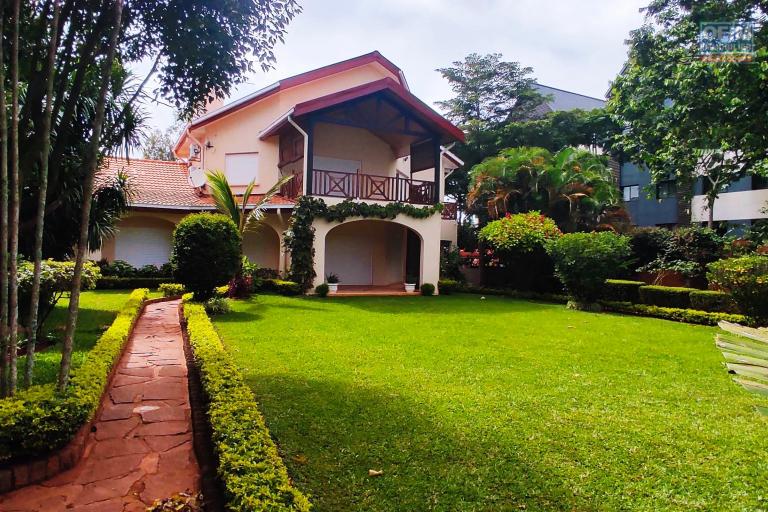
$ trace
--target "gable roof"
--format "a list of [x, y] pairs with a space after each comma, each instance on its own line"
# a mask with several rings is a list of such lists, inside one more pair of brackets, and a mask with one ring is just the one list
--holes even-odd
[[[189, 210], [210, 210], [215, 209], [213, 199], [209, 194], [201, 195], [191, 185], [188, 178], [187, 165], [181, 162], [155, 160], [115, 158], [110, 157], [105, 160], [98, 174], [98, 179], [101, 183], [120, 172], [125, 173], [128, 177], [128, 183], [131, 190], [130, 206], [134, 208]], [[276, 208], [282, 206], [288, 207], [294, 205], [293, 201], [278, 195], [271, 200], [268, 207]], [[253, 194], [249, 199], [250, 203], [262, 196]]]
[[369, 53], [338, 62], [283, 79], [220, 108], [192, 120], [190, 128], [198, 128], [250, 105], [280, 91], [316, 80], [371, 63], [377, 63], [398, 77], [399, 84], [407, 90], [408, 86], [403, 73], [401, 69], [377, 51]]
[[463, 142], [465, 138], [464, 133], [401, 85], [390, 78], [384, 78], [376, 81], [360, 85], [324, 96], [296, 104], [290, 111], [274, 122], [259, 136], [262, 140], [276, 134], [287, 121], [289, 116], [296, 118], [357, 99], [379, 93], [385, 94], [411, 110], [433, 130], [441, 134], [448, 141], [458, 140]]

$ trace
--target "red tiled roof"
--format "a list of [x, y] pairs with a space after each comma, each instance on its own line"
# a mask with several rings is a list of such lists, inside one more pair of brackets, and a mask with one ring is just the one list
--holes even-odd
[[[107, 158], [102, 168], [99, 172], [99, 179], [103, 180], [122, 171], [128, 176], [128, 182], [132, 192], [131, 203], [133, 207], [165, 209], [186, 209], [193, 210], [212, 209], [214, 203], [212, 197], [208, 194], [200, 194], [189, 182], [186, 164], [179, 162], [141, 159]], [[295, 202], [279, 195], [270, 200], [269, 206], [292, 206]], [[254, 194], [250, 196], [249, 202], [254, 202], [263, 196]]]

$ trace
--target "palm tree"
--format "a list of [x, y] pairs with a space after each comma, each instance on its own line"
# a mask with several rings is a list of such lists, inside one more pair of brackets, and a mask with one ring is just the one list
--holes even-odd
[[[246, 187], [242, 195], [243, 199], [239, 202], [228, 181], [223, 171], [216, 170], [207, 172], [207, 179], [217, 210], [221, 213], [230, 217], [237, 226], [242, 238], [246, 232], [256, 229], [264, 219], [266, 206], [274, 196], [278, 194], [282, 186], [292, 179], [292, 175], [283, 177], [271, 188], [260, 197], [256, 202], [249, 204], [248, 200], [255, 186], [255, 180], [250, 182]], [[235, 292], [240, 289], [243, 278], [242, 273], [242, 262], [230, 286], [230, 291]], [[241, 244], [241, 263], [244, 257]]]

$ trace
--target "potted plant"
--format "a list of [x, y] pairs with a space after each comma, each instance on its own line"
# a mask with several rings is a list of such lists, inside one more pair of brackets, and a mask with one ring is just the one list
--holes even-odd
[[412, 275], [406, 275], [404, 286], [406, 292], [414, 292], [418, 279], [416, 276]]
[[326, 281], [328, 285], [329, 292], [333, 294], [337, 293], [338, 289], [339, 278], [337, 274], [331, 273], [326, 276]]

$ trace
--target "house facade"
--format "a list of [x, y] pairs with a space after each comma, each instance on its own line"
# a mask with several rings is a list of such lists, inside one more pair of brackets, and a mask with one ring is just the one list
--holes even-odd
[[[115, 238], [104, 243], [100, 257], [125, 260], [135, 266], [164, 263], [170, 258], [172, 229], [188, 213], [215, 209], [204, 179], [207, 170], [222, 170], [237, 194], [251, 181], [257, 182], [250, 203], [275, 185], [284, 175], [293, 177], [269, 203], [263, 227], [244, 236], [244, 252], [255, 264], [285, 272], [291, 264], [283, 242], [296, 201], [301, 195], [317, 197], [331, 207], [344, 201], [383, 205], [401, 203], [428, 208], [443, 202], [445, 175], [462, 164], [448, 149], [453, 142], [464, 140], [462, 132], [411, 93], [402, 71], [377, 51], [285, 79], [227, 105], [210, 105], [206, 112], [189, 124], [173, 149], [178, 162], [109, 159], [103, 173], [125, 172], [133, 189], [130, 213], [120, 221]], [[350, 217], [341, 222], [314, 219], [314, 267], [317, 286], [331, 273], [338, 275], [343, 287], [398, 287], [411, 275], [420, 283], [438, 282], [441, 244], [456, 243], [455, 209], [449, 204], [440, 212], [421, 219], [401, 213], [393, 219]]]

